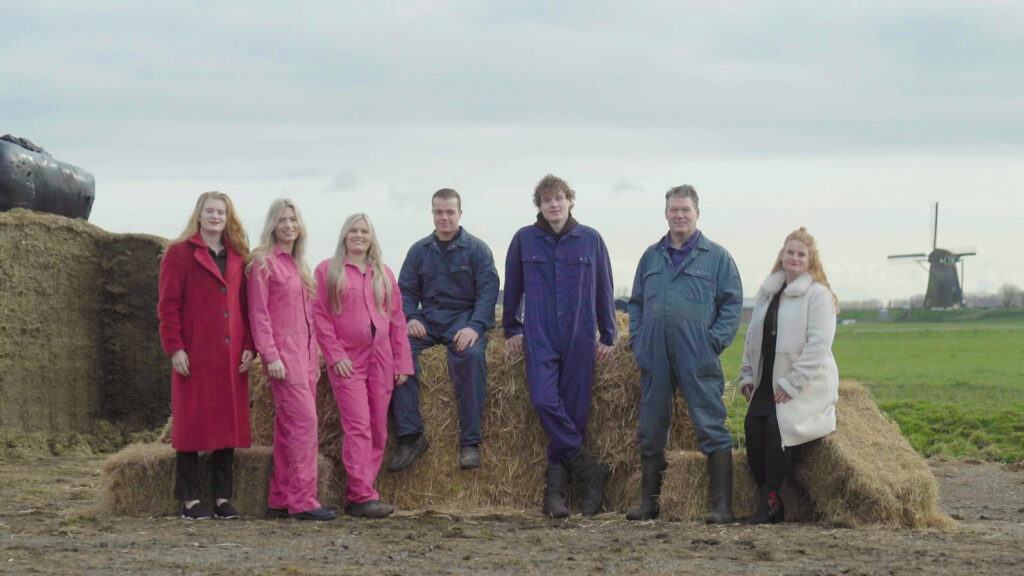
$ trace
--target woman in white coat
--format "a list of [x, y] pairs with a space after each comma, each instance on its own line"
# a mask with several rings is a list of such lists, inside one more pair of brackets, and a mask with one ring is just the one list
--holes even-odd
[[826, 278], [813, 237], [802, 227], [787, 236], [769, 276], [760, 288], [747, 332], [741, 369], [741, 391], [750, 404], [745, 421], [747, 455], [752, 474], [760, 489], [757, 507], [750, 519], [751, 523], [776, 523], [784, 520], [784, 505], [777, 494], [789, 471], [793, 448], [834, 432], [836, 426], [835, 407], [838, 397], [838, 371], [831, 349], [835, 332], [838, 303]]

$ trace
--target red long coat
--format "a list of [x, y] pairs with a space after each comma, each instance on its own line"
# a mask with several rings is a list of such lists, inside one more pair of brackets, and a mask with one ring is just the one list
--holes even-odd
[[172, 369], [172, 444], [177, 451], [191, 452], [250, 446], [251, 440], [247, 375], [237, 373], [243, 350], [254, 350], [248, 321], [243, 257], [228, 248], [224, 277], [220, 272], [200, 234], [186, 241], [170, 246], [161, 262], [158, 311], [162, 344], [168, 356], [183, 348], [189, 356], [190, 377], [183, 377]]

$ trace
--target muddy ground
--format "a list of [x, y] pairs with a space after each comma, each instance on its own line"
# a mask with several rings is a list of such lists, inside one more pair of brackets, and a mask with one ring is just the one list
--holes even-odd
[[205, 573], [232, 574], [621, 574], [644, 573], [701, 574], [958, 574], [1024, 574], [1024, 467], [953, 461], [930, 462], [940, 483], [943, 509], [961, 523], [954, 531], [854, 530], [817, 525], [743, 526], [710, 527], [701, 524], [660, 522], [628, 523], [619, 514], [604, 514], [588, 520], [576, 515], [565, 521], [549, 521], [534, 513], [459, 517], [439, 514], [401, 514], [381, 522], [344, 518], [326, 524], [255, 520], [187, 522], [176, 518], [126, 518], [98, 515], [101, 457], [0, 462], [0, 573], [25, 574]]

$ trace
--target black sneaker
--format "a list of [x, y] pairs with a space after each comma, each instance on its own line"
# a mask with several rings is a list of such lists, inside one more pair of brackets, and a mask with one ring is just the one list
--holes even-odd
[[327, 521], [336, 519], [336, 513], [333, 511], [320, 506], [319, 508], [297, 514], [290, 515], [290, 518], [308, 521]]
[[273, 508], [267, 507], [265, 513], [264, 518], [268, 520], [273, 520], [289, 518], [290, 516], [286, 508]]
[[231, 504], [227, 500], [215, 507], [214, 517], [219, 520], [234, 519], [239, 518], [239, 514]]
[[200, 502], [198, 502], [191, 507], [192, 508], [186, 507], [183, 503], [181, 517], [187, 520], [202, 520], [211, 518], [211, 512]]

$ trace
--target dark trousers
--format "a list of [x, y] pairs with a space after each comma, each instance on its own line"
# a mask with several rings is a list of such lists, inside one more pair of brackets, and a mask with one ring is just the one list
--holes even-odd
[[[176, 453], [176, 473], [174, 495], [175, 499], [182, 501], [200, 500], [202, 495], [201, 484], [204, 475], [200, 462], [198, 452], [180, 452]], [[213, 451], [210, 455], [209, 462], [212, 484], [212, 498], [217, 499], [230, 499], [233, 493], [233, 470], [234, 448]]]
[[758, 486], [766, 488], [771, 491], [777, 491], [789, 474], [794, 451], [796, 447], [783, 448], [776, 414], [773, 410], [770, 414], [751, 416], [749, 412], [745, 420], [745, 431], [748, 462], [753, 476]]
[[475, 345], [457, 353], [453, 340], [433, 335], [433, 330], [451, 332], [453, 327], [438, 327], [428, 322], [429, 330], [426, 338], [409, 338], [414, 360], [414, 375], [409, 377], [405, 384], [394, 388], [391, 403], [391, 408], [397, 434], [401, 436], [424, 433], [424, 426], [420, 410], [420, 387], [421, 369], [419, 359], [421, 352], [437, 344], [445, 344], [447, 348], [448, 373], [454, 385], [460, 429], [459, 446], [479, 445], [482, 440], [481, 424], [487, 386], [487, 362], [486, 357], [487, 333], [481, 333]]

